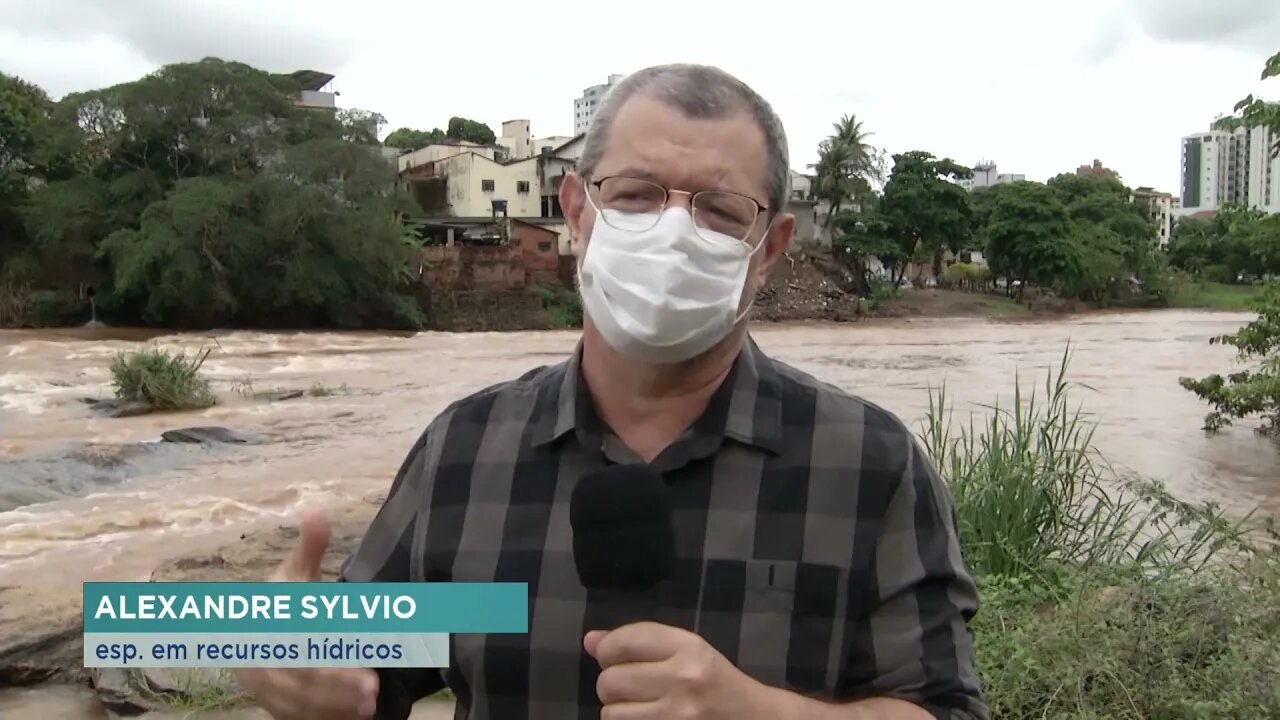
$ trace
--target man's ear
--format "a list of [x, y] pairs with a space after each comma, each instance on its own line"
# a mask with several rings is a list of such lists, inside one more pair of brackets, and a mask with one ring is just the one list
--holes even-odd
[[758, 251], [761, 257], [756, 270], [757, 275], [756, 279], [757, 287], [763, 287], [773, 267], [789, 248], [793, 237], [795, 225], [795, 216], [791, 213], [779, 213], [770, 225], [762, 241], [766, 246]]
[[559, 191], [559, 199], [570, 233], [574, 254], [578, 255], [587, 234], [590, 230], [589, 226], [585, 226], [585, 212], [587, 205], [584, 179], [576, 173], [567, 173], [564, 178]]

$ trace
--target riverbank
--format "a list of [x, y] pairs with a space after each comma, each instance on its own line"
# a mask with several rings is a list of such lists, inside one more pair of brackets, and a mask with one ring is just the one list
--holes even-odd
[[[932, 288], [906, 288], [874, 301], [851, 292], [846, 271], [826, 251], [796, 250], [784, 256], [751, 307], [755, 321], [782, 323], [819, 321], [852, 322], [874, 319], [929, 318], [982, 318], [999, 319], [1065, 316], [1115, 308], [1099, 308], [1090, 304], [1034, 294], [1017, 300], [995, 292], [969, 292]], [[573, 287], [554, 284], [514, 290], [494, 291], [475, 290], [426, 292], [421, 299], [428, 330], [451, 332], [505, 332], [569, 328], [581, 325], [582, 307]], [[1170, 308], [1245, 311], [1261, 292], [1260, 286], [1232, 285], [1196, 281], [1182, 284], [1169, 302]], [[64, 316], [80, 322], [91, 315], [87, 304]]]

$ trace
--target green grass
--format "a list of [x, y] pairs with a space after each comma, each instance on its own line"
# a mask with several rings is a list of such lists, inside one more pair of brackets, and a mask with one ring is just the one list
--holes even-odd
[[1174, 307], [1194, 309], [1231, 310], [1247, 311], [1251, 309], [1253, 304], [1260, 298], [1266, 286], [1256, 285], [1229, 284], [1197, 280], [1186, 284], [1173, 293], [1169, 303]]
[[209, 381], [199, 372], [210, 351], [205, 350], [191, 357], [159, 349], [150, 349], [129, 353], [119, 353], [109, 367], [116, 396], [124, 400], [144, 402], [159, 410], [183, 410], [202, 409], [216, 405], [217, 399], [211, 390]]
[[1069, 349], [1040, 389], [1024, 392], [1015, 379], [1015, 394], [1008, 406], [993, 405], [964, 423], [954, 424], [945, 388], [934, 392], [921, 440], [952, 491], [963, 552], [981, 587], [981, 608], [974, 622], [979, 668], [994, 718], [1237, 718], [1280, 717], [1280, 644], [1273, 642], [1280, 629], [1280, 556], [1274, 522], [1231, 516], [1215, 504], [1180, 502], [1156, 483], [1118, 475], [1093, 446], [1094, 425], [1070, 398], [1078, 387], [1066, 382]]
[[[179, 683], [180, 687], [174, 688], [175, 692], [157, 692], [150, 687], [144, 671], [132, 670], [128, 672], [128, 681], [139, 697], [171, 710], [182, 712], [187, 718], [197, 718], [205, 713], [245, 706], [251, 701], [247, 694], [239, 690], [231, 670], [224, 668], [186, 672], [185, 682]], [[170, 673], [183, 673], [180, 669]]]

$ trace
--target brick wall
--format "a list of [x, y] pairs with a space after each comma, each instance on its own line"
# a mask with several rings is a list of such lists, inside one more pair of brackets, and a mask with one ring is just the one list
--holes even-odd
[[514, 244], [518, 246], [522, 262], [528, 273], [530, 282], [543, 283], [557, 279], [559, 266], [558, 233], [536, 226], [517, 222], [512, 224], [512, 231], [514, 238]]
[[514, 246], [441, 246], [423, 247], [420, 252], [421, 268], [421, 281], [429, 287], [441, 290], [476, 290], [499, 291], [523, 288], [526, 284], [526, 273], [520, 249]]

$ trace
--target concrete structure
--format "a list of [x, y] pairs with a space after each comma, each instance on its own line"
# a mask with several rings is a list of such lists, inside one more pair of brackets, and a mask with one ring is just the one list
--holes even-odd
[[1182, 144], [1181, 206], [1175, 213], [1179, 216], [1218, 211], [1223, 205], [1239, 205], [1275, 213], [1280, 212], [1280, 158], [1272, 157], [1271, 151], [1277, 138], [1268, 127], [1245, 128], [1241, 127], [1233, 131], [1211, 130], [1183, 137]]
[[508, 156], [510, 160], [523, 160], [531, 156], [531, 140], [530, 121], [526, 119], [507, 120], [502, 123], [500, 137], [496, 139], [496, 143], [503, 145], [509, 149]]
[[467, 152], [472, 152], [496, 161], [497, 157], [495, 148], [463, 140], [447, 140], [429, 145], [414, 151], [402, 154], [397, 157], [398, 171], [402, 173], [414, 168], [440, 161], [452, 156]]
[[1078, 167], [1076, 171], [1077, 175], [1084, 176], [1107, 177], [1119, 179], [1118, 173], [1103, 166], [1099, 159], [1094, 159], [1091, 165], [1083, 165]]
[[590, 87], [585, 90], [580, 98], [574, 100], [574, 131], [576, 135], [584, 134], [589, 127], [594, 115], [605, 95], [612, 87], [622, 80], [624, 76], [619, 74], [614, 74], [609, 76], [607, 83]]
[[981, 161], [973, 167], [973, 178], [958, 179], [957, 183], [966, 190], [970, 190], [1002, 184], [1023, 181], [1027, 178], [1022, 174], [1003, 174], [998, 172], [995, 162]]
[[1174, 198], [1172, 194], [1160, 191], [1147, 187], [1140, 187], [1132, 190], [1132, 199], [1136, 202], [1145, 202], [1149, 217], [1155, 226], [1154, 242], [1162, 248], [1167, 246], [1171, 238], [1174, 216]]
[[557, 225], [536, 220], [444, 217], [414, 219], [409, 222], [423, 238], [424, 245], [420, 252], [419, 279], [429, 287], [452, 290], [477, 290], [498, 291], [524, 288], [531, 284], [549, 284], [559, 280], [561, 262], [558, 247], [559, 230]]
[[332, 90], [331, 84], [334, 76], [330, 74], [312, 70], [300, 70], [288, 75], [298, 82], [301, 88], [298, 99], [294, 102], [297, 106], [333, 110], [337, 109], [336, 98], [338, 94]]
[[549, 155], [576, 138], [569, 136], [550, 136], [535, 138], [531, 136], [530, 121], [523, 119], [507, 121], [503, 123], [501, 136], [495, 139], [495, 145], [504, 149], [507, 159], [513, 161], [522, 160], [539, 155]]

